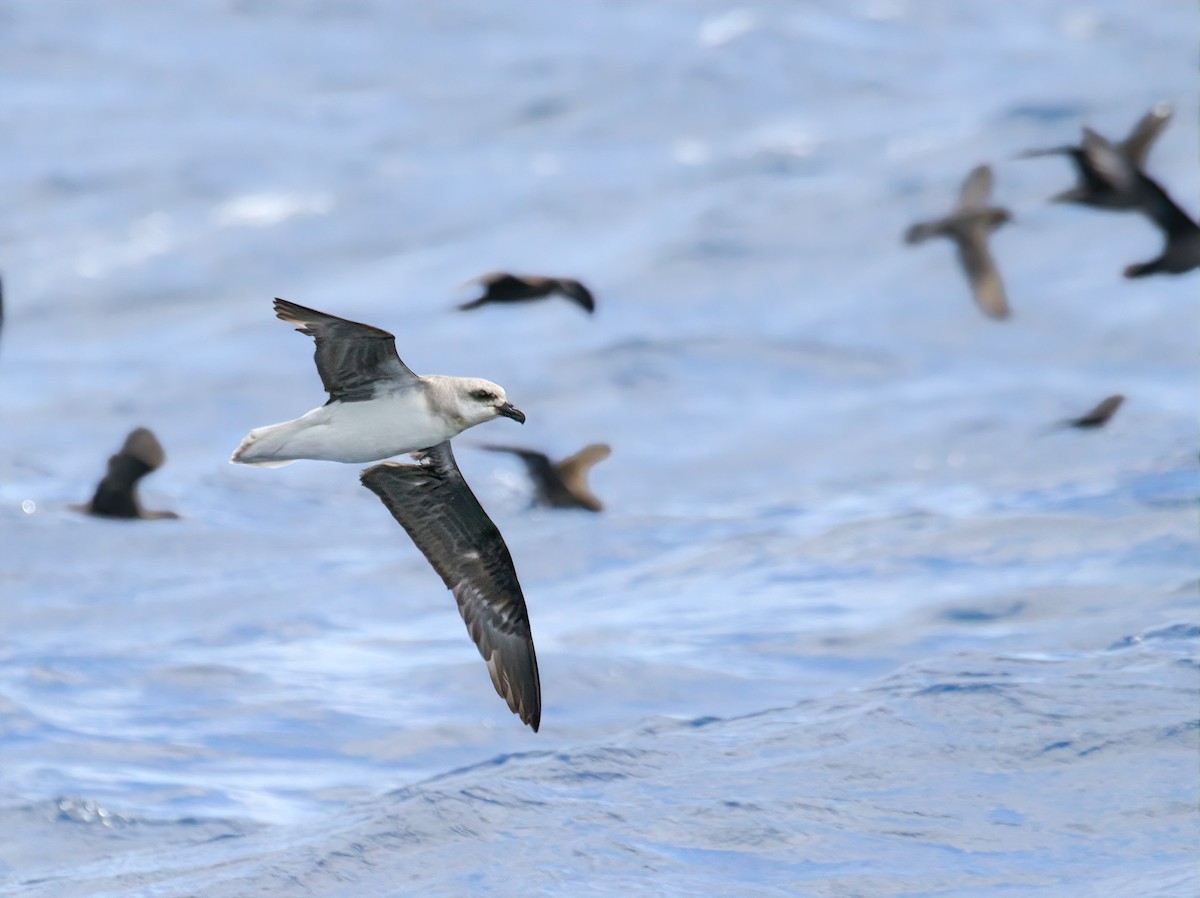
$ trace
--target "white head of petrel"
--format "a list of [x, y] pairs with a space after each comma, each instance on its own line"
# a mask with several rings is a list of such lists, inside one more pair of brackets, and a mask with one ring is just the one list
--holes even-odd
[[333, 316], [277, 298], [273, 304], [278, 318], [297, 325], [297, 330], [316, 339], [315, 363], [330, 400], [297, 419], [251, 430], [232, 455], [232, 463], [277, 467], [303, 458], [365, 464], [438, 445], [472, 426], [502, 415], [523, 423], [526, 416], [509, 402], [502, 387], [487, 380], [436, 375], [417, 376], [403, 363], [396, 352], [394, 335], [382, 329]]

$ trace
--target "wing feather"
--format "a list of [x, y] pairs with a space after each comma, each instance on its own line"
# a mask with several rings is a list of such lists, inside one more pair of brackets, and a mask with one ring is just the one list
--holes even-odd
[[1166, 103], [1159, 103], [1142, 117], [1119, 147], [1123, 155], [1138, 169], [1143, 168], [1149, 149], [1170, 120], [1173, 113], [1172, 107]]
[[315, 338], [315, 363], [330, 400], [361, 401], [373, 398], [381, 385], [397, 389], [418, 385], [419, 379], [398, 357], [393, 334], [379, 328], [347, 320], [276, 298], [273, 306], [280, 319], [296, 325], [299, 332]]
[[541, 711], [540, 682], [526, 604], [509, 551], [500, 533], [474, 496], [457, 466], [448, 441], [426, 451], [427, 464], [381, 463], [363, 471], [362, 484], [375, 493], [407, 532], [453, 594], [469, 634], [486, 663], [496, 691], [523, 722], [538, 730]]
[[976, 227], [958, 235], [956, 241], [960, 261], [969, 279], [973, 295], [979, 308], [988, 316], [995, 319], [1005, 319], [1010, 314], [1004, 288], [998, 271], [988, 249], [984, 232]]

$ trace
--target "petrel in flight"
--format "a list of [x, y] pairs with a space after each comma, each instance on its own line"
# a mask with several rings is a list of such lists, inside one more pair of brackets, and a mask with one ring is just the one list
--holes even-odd
[[268, 467], [280, 466], [302, 458], [361, 464], [429, 448], [449, 439], [468, 428], [501, 415], [523, 423], [526, 416], [508, 401], [504, 389], [492, 382], [476, 378], [414, 374], [398, 357], [393, 334], [381, 329], [339, 318], [277, 298], [273, 303], [277, 316], [316, 340], [315, 363], [330, 400], [295, 420], [252, 429], [233, 453], [231, 462]]
[[362, 483], [378, 495], [454, 594], [469, 633], [486, 662], [496, 689], [522, 721], [537, 731], [541, 714], [540, 687], [527, 610], [510, 554], [501, 535], [477, 501], [456, 465], [448, 440], [468, 427], [501, 415], [524, 423], [525, 415], [509, 403], [501, 386], [481, 379], [414, 375], [398, 357], [392, 333], [275, 299], [276, 314], [316, 340], [316, 365], [331, 399], [297, 420], [252, 430], [233, 455], [233, 462], [272, 466], [304, 458], [361, 463], [412, 452], [420, 464], [385, 463], [363, 471]]
[[1084, 415], [1062, 421], [1061, 425], [1081, 429], [1094, 429], [1102, 427], [1106, 424], [1124, 402], [1124, 396], [1117, 394], [1104, 399]]
[[542, 452], [518, 447], [495, 445], [483, 445], [486, 450], [513, 454], [522, 460], [534, 485], [536, 504], [552, 508], [579, 509], [598, 512], [603, 509], [602, 502], [589, 490], [586, 477], [591, 467], [610, 456], [611, 448], [605, 444], [590, 444], [572, 456], [555, 462]]
[[1136, 209], [1144, 215], [1163, 233], [1163, 248], [1159, 256], [1146, 262], [1128, 265], [1123, 273], [1128, 278], [1137, 278], [1160, 273], [1181, 274], [1200, 267], [1200, 225], [1183, 210], [1157, 181], [1146, 174], [1116, 145], [1093, 133], [1088, 137], [1092, 162], [1114, 188], [1134, 200]]
[[1089, 127], [1083, 127], [1081, 143], [1077, 146], [1070, 145], [1025, 151], [1017, 158], [1030, 158], [1051, 155], [1067, 155], [1077, 170], [1078, 180], [1075, 186], [1052, 197], [1051, 202], [1072, 203], [1106, 210], [1125, 211], [1138, 209], [1142, 203], [1126, 178], [1115, 177], [1103, 154], [1109, 146], [1128, 164], [1138, 171], [1142, 169], [1151, 146], [1170, 119], [1173, 110], [1168, 103], [1160, 103], [1142, 117], [1127, 137], [1119, 143], [1110, 143]]
[[109, 458], [106, 473], [99, 483], [90, 502], [73, 508], [96, 516], [131, 519], [174, 519], [179, 516], [170, 511], [148, 511], [142, 508], [137, 493], [137, 484], [140, 479], [163, 464], [165, 457], [161, 444], [149, 429], [139, 427], [129, 433], [121, 449]]
[[491, 272], [467, 283], [477, 283], [484, 287], [484, 294], [475, 300], [459, 305], [459, 310], [472, 310], [491, 303], [513, 303], [537, 300], [558, 294], [577, 304], [591, 315], [595, 309], [595, 301], [591, 292], [579, 280], [531, 275], [516, 275], [505, 272]]
[[975, 301], [984, 314], [994, 319], [1005, 319], [1010, 313], [1002, 281], [987, 246], [989, 233], [1012, 219], [1008, 209], [987, 206], [992, 187], [992, 172], [988, 165], [980, 165], [971, 171], [961, 189], [958, 204], [948, 217], [912, 225], [905, 234], [906, 243], [917, 244], [933, 236], [945, 236], [956, 244], [959, 260], [968, 276]]

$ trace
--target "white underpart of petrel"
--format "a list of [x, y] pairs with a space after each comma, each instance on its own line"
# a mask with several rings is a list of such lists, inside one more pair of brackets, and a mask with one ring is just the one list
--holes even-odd
[[277, 299], [274, 306], [279, 317], [316, 339], [316, 364], [330, 399], [325, 405], [291, 421], [255, 428], [243, 440], [231, 457], [231, 462], [274, 468], [303, 458], [361, 464], [425, 449], [450, 439], [467, 428], [501, 415], [523, 422], [525, 416], [510, 404], [503, 389], [487, 380], [436, 375], [418, 376], [406, 367], [396, 353], [393, 335], [378, 328], [353, 322]]

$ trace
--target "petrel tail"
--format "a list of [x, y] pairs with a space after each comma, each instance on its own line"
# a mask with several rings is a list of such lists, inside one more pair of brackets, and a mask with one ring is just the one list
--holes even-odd
[[281, 431], [287, 424], [276, 424], [253, 429], [241, 442], [230, 458], [231, 463], [270, 468], [281, 467], [292, 463], [297, 459], [281, 459], [276, 456], [282, 446]]
[[486, 295], [473, 300], [456, 306], [458, 310], [466, 311], [475, 309], [485, 305], [489, 301]]

